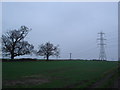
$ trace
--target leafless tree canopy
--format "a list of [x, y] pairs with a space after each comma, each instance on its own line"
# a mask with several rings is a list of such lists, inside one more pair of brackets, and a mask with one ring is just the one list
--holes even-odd
[[26, 41], [24, 41], [24, 39], [30, 30], [30, 29], [25, 26], [21, 26], [20, 29], [16, 30], [17, 29], [9, 31], [6, 33], [2, 35], [2, 51], [3, 53], [11, 56], [11, 59], [14, 59], [14, 57], [22, 55], [29, 54], [34, 47], [32, 47], [34, 46], [30, 44]]
[[49, 42], [45, 43], [47, 44], [41, 44], [39, 47], [39, 51], [37, 53], [38, 55], [43, 56], [47, 58], [47, 60], [49, 60], [49, 56], [59, 56], [60, 52], [60, 49], [58, 47], [60, 46], [55, 46]]

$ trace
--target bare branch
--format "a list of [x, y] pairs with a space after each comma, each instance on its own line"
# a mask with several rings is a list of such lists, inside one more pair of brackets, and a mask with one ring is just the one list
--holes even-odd
[[59, 56], [60, 52], [61, 51], [57, 48], [60, 46], [55, 46], [49, 42], [48, 41], [45, 45], [43, 44], [42, 43], [39, 47], [39, 51], [37, 53], [38, 55], [43, 56], [47, 58], [48, 61], [49, 57], [50, 56]]
[[26, 55], [24, 54], [29, 54], [32, 49], [34, 48], [33, 45], [29, 44], [26, 40], [25, 42], [24, 39], [28, 33], [31, 29], [30, 29], [25, 26], [21, 26], [20, 29], [16, 30], [16, 29], [9, 31], [2, 35], [2, 50], [3, 52], [8, 54], [8, 52], [11, 56], [11, 59], [14, 59], [15, 56]]

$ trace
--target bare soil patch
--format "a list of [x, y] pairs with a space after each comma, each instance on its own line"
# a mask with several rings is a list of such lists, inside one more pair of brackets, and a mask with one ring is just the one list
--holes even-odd
[[39, 77], [39, 75], [34, 76], [36, 75], [32, 76], [25, 76], [24, 78], [17, 80], [3, 80], [2, 84], [3, 82], [3, 86], [10, 86], [23, 85], [27, 86], [30, 85], [36, 85], [45, 83], [50, 82], [47, 78], [43, 78]]
[[76, 86], [81, 85], [81, 86], [85, 83], [90, 81], [88, 80], [83, 80], [77, 83], [72, 84], [65, 87], [66, 88], [76, 88]]

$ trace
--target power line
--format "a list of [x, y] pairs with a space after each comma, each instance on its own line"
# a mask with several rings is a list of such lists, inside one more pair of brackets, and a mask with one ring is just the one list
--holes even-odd
[[96, 40], [100, 40], [100, 43], [97, 45], [100, 45], [100, 51], [99, 56], [99, 60], [107, 60], [106, 54], [105, 51], [105, 47], [103, 47], [107, 44], [104, 44], [104, 40], [107, 40], [103, 38], [105, 37], [103, 37], [105, 33], [101, 32], [97, 34], [101, 35], [99, 36], [101, 37]]

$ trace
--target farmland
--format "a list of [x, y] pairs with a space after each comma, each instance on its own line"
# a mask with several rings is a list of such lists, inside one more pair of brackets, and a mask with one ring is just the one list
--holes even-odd
[[98, 80], [104, 77], [114, 71], [117, 67], [118, 62], [116, 61], [86, 61], [88, 60], [81, 61], [83, 60], [76, 61], [73, 60], [69, 61], [37, 61], [13, 62], [3, 62], [2, 65], [2, 72], [3, 78], [2, 76], [3, 82], [3, 88], [83, 88], [88, 87], [94, 83]]

